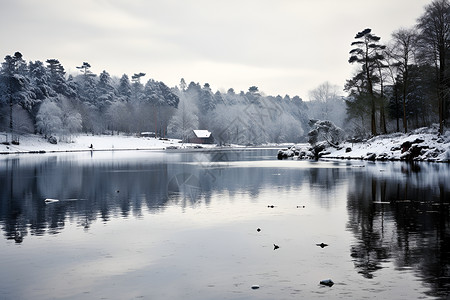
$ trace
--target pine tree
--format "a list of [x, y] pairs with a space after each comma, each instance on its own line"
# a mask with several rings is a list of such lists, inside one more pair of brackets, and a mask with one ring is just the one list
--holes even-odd
[[125, 74], [124, 73], [120, 79], [118, 89], [118, 93], [122, 101], [127, 102], [129, 102], [132, 94], [131, 83], [130, 85], [129, 77]]
[[29, 112], [31, 112], [33, 107], [32, 94], [29, 88], [30, 88], [29, 79], [27, 78], [28, 72], [27, 64], [23, 59], [21, 52], [15, 52], [14, 56], [8, 55], [6, 56], [1, 68], [0, 77], [2, 84], [3, 90], [1, 94], [2, 100], [1, 102], [7, 103], [9, 107], [9, 128], [11, 133], [15, 132], [14, 125], [13, 108], [15, 105], [19, 105]]
[[99, 76], [99, 78], [96, 89], [98, 97], [97, 101], [97, 105], [102, 112], [106, 110], [106, 107], [110, 105], [114, 100], [116, 92], [114, 87], [112, 83], [112, 80], [109, 74], [109, 73], [104, 70]]
[[52, 88], [56, 93], [61, 94], [67, 97], [74, 97], [74, 90], [69, 87], [65, 79], [65, 72], [64, 68], [61, 64], [58, 59], [46, 59], [47, 66], [47, 70], [48, 68], [50, 74], [49, 79], [49, 83]]
[[352, 42], [350, 46], [357, 46], [350, 51], [349, 63], [357, 63], [361, 65], [361, 69], [358, 74], [362, 74], [364, 79], [363, 86], [359, 87], [361, 88], [360, 92], [368, 95], [370, 101], [371, 135], [377, 135], [377, 130], [375, 116], [376, 118], [376, 98], [374, 86], [378, 80], [376, 73], [377, 64], [383, 59], [382, 51], [386, 46], [379, 44], [380, 37], [377, 36], [371, 33], [371, 29], [368, 28], [357, 33], [355, 37], [356, 41]]

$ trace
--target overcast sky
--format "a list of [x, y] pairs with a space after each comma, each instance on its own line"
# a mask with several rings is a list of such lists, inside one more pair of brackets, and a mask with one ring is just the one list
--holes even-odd
[[390, 39], [392, 32], [400, 28], [413, 26], [430, 0], [212, 0], [0, 0], [0, 54], [2, 58], [17, 51], [21, 51], [26, 61], [45, 60], [49, 58], [58, 58], [68, 72], [79, 72], [76, 68], [84, 61], [91, 63], [91, 70], [97, 74], [105, 70], [113, 76], [143, 72], [147, 74], [142, 80], [143, 84], [150, 78], [164, 82], [171, 87], [179, 84], [181, 77], [187, 82], [209, 83], [214, 91], [218, 90], [225, 91], [232, 86], [237, 92], [254, 85], [262, 92], [269, 95], [298, 95], [308, 101], [308, 92], [326, 81], [343, 87], [345, 80], [351, 77], [354, 67], [348, 64], [350, 45], [356, 33], [366, 28], [372, 28], [372, 32], [382, 38], [380, 42], [387, 43]]

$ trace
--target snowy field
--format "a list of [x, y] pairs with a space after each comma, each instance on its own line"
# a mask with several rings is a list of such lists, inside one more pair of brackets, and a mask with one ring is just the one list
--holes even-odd
[[[174, 147], [181, 148], [193, 148], [198, 146], [194, 144], [180, 143], [180, 140], [174, 139], [165, 139], [119, 135], [80, 135], [72, 138], [72, 142], [59, 142], [55, 144], [50, 143], [40, 135], [21, 135], [19, 139], [19, 145], [5, 144], [6, 138], [5, 133], [0, 133], [0, 154], [19, 153], [54, 152], [67, 152], [90, 151], [92, 146], [94, 151], [117, 150], [161, 150]], [[202, 145], [202, 147], [211, 147], [216, 145]], [[8, 137], [9, 143], [12, 139]]]

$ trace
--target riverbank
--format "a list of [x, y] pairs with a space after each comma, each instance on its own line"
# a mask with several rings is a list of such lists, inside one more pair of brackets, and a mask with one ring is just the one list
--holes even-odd
[[182, 143], [177, 139], [163, 139], [148, 137], [143, 137], [120, 135], [90, 135], [84, 134], [73, 137], [70, 142], [66, 142], [60, 141], [56, 144], [52, 144], [41, 135], [28, 134], [20, 136], [18, 145], [7, 142], [5, 133], [1, 133], [0, 154], [14, 154], [37, 153], [71, 152], [94, 151], [130, 150], [162, 150], [174, 148], [187, 148], [212, 147], [216, 145], [203, 145]]
[[[411, 160], [437, 162], [450, 162], [450, 130], [440, 136], [436, 127], [417, 129], [407, 134], [399, 133], [378, 136], [363, 142], [346, 142], [340, 145], [339, 149], [328, 147], [319, 153], [321, 158], [336, 159], [375, 160]], [[120, 135], [90, 135], [84, 134], [73, 137], [70, 142], [59, 142], [55, 144], [50, 143], [40, 135], [27, 134], [20, 136], [18, 146], [7, 142], [7, 133], [0, 133], [0, 154], [44, 153], [67, 152], [98, 151], [129, 150], [160, 150], [183, 149], [197, 149], [201, 148], [216, 149], [216, 145], [205, 145], [181, 143], [179, 139], [165, 139]], [[233, 146], [226, 149], [242, 148], [238, 146]], [[296, 149], [305, 148], [304, 143]]]
[[347, 142], [340, 145], [339, 149], [328, 147], [320, 153], [322, 158], [345, 159], [374, 160], [407, 160], [437, 162], [450, 162], [450, 131], [446, 131], [443, 135], [439, 135], [437, 128], [432, 127], [430, 128], [421, 128], [413, 131], [407, 134], [400, 133], [396, 133], [385, 135], [375, 137], [366, 141], [357, 143]]

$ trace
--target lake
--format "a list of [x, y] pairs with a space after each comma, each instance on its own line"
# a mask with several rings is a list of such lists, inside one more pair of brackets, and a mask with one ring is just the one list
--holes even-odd
[[[0, 157], [0, 299], [338, 299], [432, 299], [445, 298], [450, 292], [450, 164], [389, 162], [276, 160], [277, 149], [242, 150], [181, 152], [135, 151], [96, 152], [29, 155], [9, 155]], [[331, 286], [321, 285], [319, 281], [328, 279], [335, 283]], [[46, 198], [59, 201], [45, 202]]]

